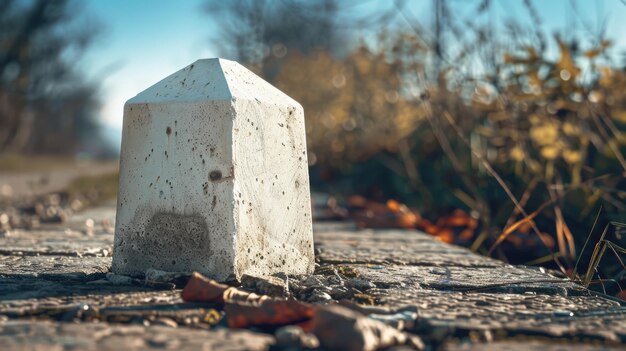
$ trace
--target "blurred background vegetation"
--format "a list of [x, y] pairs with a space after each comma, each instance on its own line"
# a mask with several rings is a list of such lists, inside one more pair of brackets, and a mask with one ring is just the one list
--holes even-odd
[[[301, 103], [305, 110], [312, 189], [333, 196], [315, 205], [335, 217], [353, 217], [361, 226], [419, 228], [434, 236], [513, 263], [542, 264], [572, 273], [577, 259], [582, 257], [578, 272], [585, 271], [593, 245], [609, 222], [626, 222], [626, 64], [612, 46], [612, 36], [600, 22], [592, 26], [582, 20], [574, 22], [584, 30], [552, 33], [544, 29], [545, 17], [560, 14], [539, 12], [531, 0], [521, 0], [523, 11], [532, 21], [498, 20], [491, 15], [494, 6], [504, 6], [495, 0], [471, 0], [471, 11], [456, 12], [454, 0], [430, 0], [429, 23], [421, 23], [404, 0], [393, 0], [383, 11], [355, 11], [351, 1], [243, 0], [224, 1], [208, 0], [203, 4], [207, 19], [219, 25], [212, 38], [224, 57], [240, 61]], [[0, 10], [0, 152], [73, 154], [83, 149], [108, 154], [98, 141], [94, 113], [99, 85], [84, 79], [73, 68], [98, 33], [97, 25], [80, 23], [77, 4], [66, 1], [2, 1]], [[615, 255], [605, 259], [596, 277], [608, 279], [607, 285], [626, 281], [623, 265]], [[611, 226], [606, 238], [623, 246], [624, 233], [619, 226]], [[575, 14], [577, 1], [570, 1]], [[591, 244], [582, 250], [587, 238]]]
[[97, 98], [98, 84], [87, 80], [77, 68], [77, 64], [98, 34], [99, 26], [94, 22], [77, 15], [81, 10], [78, 4], [63, 0], [47, 1], [43, 0], [29, 1], [1, 0], [0, 5], [0, 153], [57, 154], [72, 154], [82, 150], [97, 153], [107, 153], [104, 141], [98, 134], [96, 116], [99, 102]]

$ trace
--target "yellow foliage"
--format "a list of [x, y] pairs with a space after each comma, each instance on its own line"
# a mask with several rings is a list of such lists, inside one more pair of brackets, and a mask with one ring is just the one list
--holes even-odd
[[559, 134], [558, 131], [558, 127], [554, 124], [544, 124], [531, 128], [530, 133], [531, 139], [538, 145], [552, 145], [556, 143]]
[[541, 156], [547, 160], [552, 160], [556, 159], [559, 155], [560, 154], [560, 150], [555, 146], [545, 146], [541, 148]]
[[[572, 57], [569, 49], [565, 43], [560, 39], [556, 39], [560, 50], [560, 58], [556, 65], [559, 70], [559, 75], [565, 82], [571, 79], [574, 80], [579, 76], [580, 70], [575, 63]], [[568, 77], [567, 79], [564, 77]]]
[[[581, 59], [595, 60], [610, 44], [605, 41], [585, 52], [572, 51], [564, 41], [557, 39], [559, 57], [551, 61], [535, 48], [529, 46], [503, 56], [503, 63], [493, 75], [476, 81], [454, 80], [455, 68], [446, 66], [430, 84], [416, 83], [414, 78], [424, 76], [424, 64], [419, 60], [425, 49], [413, 35], [402, 35], [381, 38], [377, 49], [362, 45], [341, 58], [324, 51], [303, 55], [294, 50], [277, 60], [279, 69], [272, 82], [304, 105], [309, 149], [313, 153], [312, 162], [341, 167], [363, 161], [382, 154], [401, 161], [393, 171], [401, 175], [407, 145], [417, 145], [410, 152], [420, 152], [420, 147], [431, 148], [435, 138], [419, 99], [426, 97], [432, 109], [429, 118], [441, 121], [441, 133], [447, 136], [460, 162], [476, 168], [470, 157], [462, 157], [466, 151], [455, 136], [457, 132], [440, 117], [448, 112], [456, 122], [456, 127], [466, 135], [473, 137], [472, 144], [496, 167], [511, 167], [510, 160], [515, 161], [514, 173], [525, 179], [540, 177], [551, 182], [554, 174], [579, 184], [582, 171], [593, 167], [588, 164], [589, 148], [595, 148], [606, 155], [616, 152], [623, 139], [614, 135], [614, 129], [621, 130], [626, 122], [626, 100], [623, 95], [626, 73], [593, 63], [588, 66], [591, 77], [597, 77], [597, 84], [588, 85], [581, 76]], [[599, 114], [610, 119], [611, 123], [600, 122], [607, 130], [600, 132], [594, 119]], [[499, 86], [490, 82], [500, 79]]]
[[580, 136], [581, 132], [581, 130], [580, 126], [576, 125], [569, 121], [565, 121], [562, 126], [562, 130], [565, 135], [573, 137]]
[[410, 135], [422, 119], [421, 114], [411, 101], [402, 93], [403, 84], [396, 65], [383, 57], [383, 53], [373, 52], [364, 46], [355, 50], [345, 58], [336, 58], [325, 52], [321, 51], [311, 56], [306, 56], [290, 52], [281, 63], [281, 69], [274, 84], [304, 105], [309, 146], [321, 161], [346, 160], [355, 161], [383, 151], [395, 151], [399, 142]]
[[567, 163], [572, 165], [581, 162], [582, 158], [582, 154], [580, 151], [568, 150], [564, 150], [563, 153], [563, 157], [564, 159]]
[[515, 160], [516, 161], [523, 161], [526, 156], [525, 152], [524, 151], [521, 147], [517, 146], [515, 146], [515, 147], [511, 149], [510, 154], [511, 159]]

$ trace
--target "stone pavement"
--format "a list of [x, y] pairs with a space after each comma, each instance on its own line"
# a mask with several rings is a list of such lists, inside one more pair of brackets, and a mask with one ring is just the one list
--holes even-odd
[[[578, 285], [539, 269], [507, 265], [499, 261], [476, 255], [463, 248], [447, 245], [419, 232], [392, 230], [356, 230], [348, 223], [316, 222], [315, 227], [316, 258], [322, 271], [331, 265], [359, 272], [362, 282], [360, 299], [397, 310], [418, 310], [418, 319], [409, 324], [408, 330], [421, 336], [429, 350], [566, 350], [620, 349], [626, 341], [626, 309], [616, 300], [594, 295]], [[185, 303], [180, 298], [180, 284], [173, 282], [147, 284], [142, 280], [109, 274], [113, 236], [111, 224], [114, 218], [114, 205], [107, 205], [80, 213], [63, 225], [45, 225], [35, 230], [14, 230], [0, 234], [0, 350], [40, 349], [65, 350], [197, 349], [261, 350], [270, 348], [274, 341], [273, 335], [265, 330], [229, 330], [219, 323], [220, 312], [214, 305]], [[319, 286], [333, 297], [332, 289]]]

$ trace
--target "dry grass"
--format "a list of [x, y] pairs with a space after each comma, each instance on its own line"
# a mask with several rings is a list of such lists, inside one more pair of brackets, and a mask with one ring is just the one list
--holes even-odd
[[76, 166], [76, 161], [74, 157], [68, 156], [31, 155], [11, 154], [0, 154], [0, 172], [21, 172], [42, 171], [62, 169]]
[[67, 188], [67, 192], [71, 198], [80, 196], [89, 199], [90, 205], [94, 205], [113, 199], [117, 196], [118, 186], [118, 172], [113, 173], [91, 176], [82, 176], [72, 181]]

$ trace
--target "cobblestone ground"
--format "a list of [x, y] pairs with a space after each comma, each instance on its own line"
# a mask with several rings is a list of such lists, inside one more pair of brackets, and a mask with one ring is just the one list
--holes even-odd
[[[418, 318], [410, 323], [409, 331], [421, 336], [429, 349], [456, 350], [567, 350], [619, 349], [626, 340], [626, 309], [616, 300], [594, 295], [578, 285], [538, 269], [507, 265], [499, 261], [476, 255], [462, 248], [441, 243], [424, 234], [412, 231], [384, 230], [354, 230], [349, 223], [318, 222], [315, 226], [316, 255], [320, 272], [331, 265], [360, 272], [361, 300], [399, 310], [416, 310]], [[45, 225], [37, 229], [11, 231], [0, 234], [0, 349], [105, 350], [158, 349], [197, 350], [201, 349], [260, 350], [271, 348], [274, 341], [273, 334], [260, 330], [232, 330], [215, 321], [215, 305], [184, 303], [180, 298], [180, 285], [175, 282], [147, 283], [143, 280], [108, 274], [112, 252], [114, 205], [108, 205], [80, 213], [63, 225]], [[331, 288], [320, 286], [321, 291], [328, 291], [327, 296], [335, 297]]]

